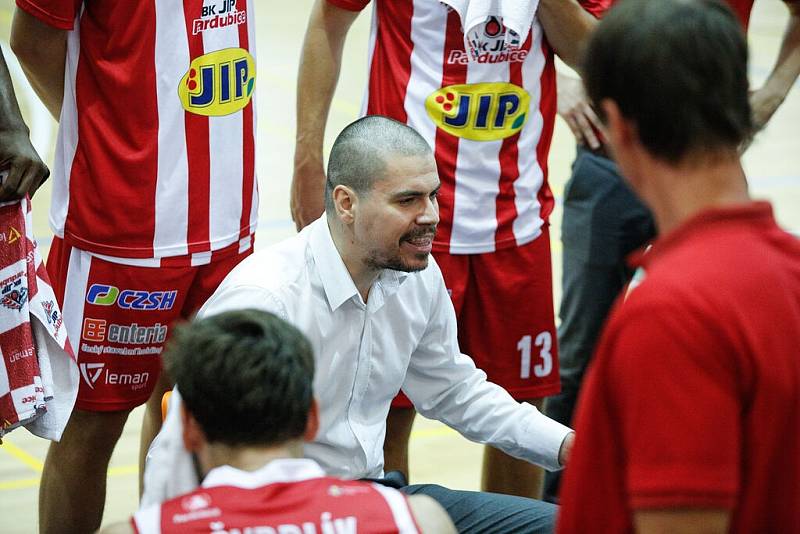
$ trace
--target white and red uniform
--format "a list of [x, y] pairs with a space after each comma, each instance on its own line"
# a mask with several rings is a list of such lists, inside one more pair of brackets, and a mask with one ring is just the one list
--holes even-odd
[[[68, 31], [64, 94], [54, 166], [50, 224], [56, 235], [47, 266], [63, 308], [69, 334], [75, 341], [83, 377], [77, 405], [80, 409], [117, 410], [143, 402], [155, 384], [159, 369], [158, 358], [168, 326], [176, 318], [189, 316], [212, 293], [220, 279], [251, 250], [258, 210], [255, 168], [255, 117], [254, 0], [155, 0], [151, 2], [113, 2], [94, 0], [17, 0], [18, 7], [48, 25]], [[99, 334], [102, 325], [115, 325], [113, 337]], [[82, 333], [95, 332], [88, 340]]]
[[125, 258], [158, 258], [219, 250], [251, 235], [257, 218], [254, 160], [254, 107], [251, 102], [255, 81], [253, 0], [157, 0], [153, 2], [108, 2], [93, 0], [18, 0], [19, 7], [48, 24], [70, 31], [68, 35], [64, 100], [52, 178], [54, 186], [50, 219], [55, 234], [73, 246], [90, 252]]
[[[505, 28], [493, 17], [484, 24], [485, 47], [474, 61], [465, 49], [460, 15], [437, 0], [375, 0], [369, 51], [370, 72], [364, 112], [385, 115], [404, 122], [420, 133], [434, 150], [442, 186], [439, 194], [440, 222], [433, 248], [458, 311], [460, 346], [488, 373], [491, 380], [505, 387], [518, 399], [541, 397], [558, 392], [559, 385], [549, 246], [531, 247], [534, 240], [548, 232], [548, 218], [555, 202], [547, 182], [547, 160], [556, 112], [555, 61], [538, 19], [534, 19], [529, 35], [518, 51], [505, 48]], [[347, 10], [362, 10], [371, 0], [327, 0], [331, 4]], [[585, 0], [584, 8], [597, 14], [607, 7], [608, 0]], [[483, 317], [497, 316], [496, 327], [486, 328]], [[491, 287], [489, 301], [479, 296]], [[480, 273], [483, 291], [478, 287], [475, 273]], [[531, 363], [544, 373], [531, 373]], [[484, 259], [493, 254], [500, 254], [485, 264]]]
[[321, 534], [335, 533], [384, 534], [394, 533], [415, 534], [419, 532], [404, 495], [397, 490], [362, 481], [348, 481], [324, 476], [322, 469], [311, 459], [281, 459], [272, 461], [257, 471], [247, 472], [227, 466], [216, 468], [209, 472], [200, 488], [186, 495], [141, 510], [132, 517], [133, 528], [140, 534], [161, 534], [203, 532], [257, 532]]

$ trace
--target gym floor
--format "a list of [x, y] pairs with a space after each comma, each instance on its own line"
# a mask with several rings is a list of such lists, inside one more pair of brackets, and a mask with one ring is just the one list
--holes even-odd
[[[281, 10], [260, 10], [257, 22], [258, 79], [256, 103], [258, 110], [258, 148], [257, 169], [260, 180], [261, 204], [257, 246], [262, 247], [295, 233], [288, 207], [293, 152], [295, 88], [300, 49], [312, 0], [297, 0], [283, 5]], [[800, 113], [800, 91], [796, 85], [783, 105], [745, 155], [744, 162], [753, 196], [773, 201], [779, 221], [784, 227], [800, 235], [800, 131], [796, 124]], [[23, 430], [17, 430], [8, 435], [0, 449], [0, 530], [8, 534], [37, 532], [38, 483], [48, 443]], [[414, 483], [433, 482], [461, 489], [478, 489], [480, 476], [481, 448], [441, 424], [418, 417], [413, 431], [411, 445], [411, 478]], [[361, 15], [350, 32], [338, 91], [334, 99], [326, 139], [328, 148], [339, 130], [359, 115], [361, 95], [366, 77], [366, 47], [370, 14]], [[142, 410], [138, 409], [132, 413], [111, 462], [104, 523], [122, 520], [137, 507], [137, 456]], [[0, 41], [14, 78], [17, 95], [31, 130], [33, 140], [46, 162], [52, 163], [56, 124], [41, 106], [26, 82], [7, 45], [14, 0], [0, 0]], [[748, 33], [751, 44], [751, 78], [757, 88], [768, 74], [778, 50], [787, 16], [785, 7], [777, 0], [757, 0]], [[550, 159], [550, 180], [556, 197], [560, 198], [574, 154], [573, 138], [563, 122], [558, 120]], [[47, 184], [34, 199], [35, 233], [45, 255], [52, 235], [46, 221], [51, 188]], [[559, 205], [552, 217], [556, 303], [560, 295], [560, 231], [561, 213]]]

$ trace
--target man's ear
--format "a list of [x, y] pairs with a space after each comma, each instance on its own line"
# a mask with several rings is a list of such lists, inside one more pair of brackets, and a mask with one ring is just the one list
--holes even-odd
[[635, 125], [624, 117], [616, 102], [610, 99], [606, 98], [599, 103], [606, 117], [606, 130], [612, 151], [617, 151], [629, 147], [633, 141], [637, 140], [637, 134]]
[[337, 216], [344, 224], [351, 224], [355, 217], [355, 212], [358, 202], [358, 198], [354, 190], [341, 184], [334, 187], [332, 193], [332, 197]]
[[312, 442], [318, 433], [319, 427], [319, 408], [316, 399], [312, 399], [312, 402], [309, 411], [306, 427], [303, 436], [303, 440], [306, 442]]
[[205, 436], [199, 424], [191, 413], [187, 410], [185, 403], [180, 403], [180, 412], [183, 429], [183, 437], [184, 447], [188, 452], [197, 453], [206, 442]]

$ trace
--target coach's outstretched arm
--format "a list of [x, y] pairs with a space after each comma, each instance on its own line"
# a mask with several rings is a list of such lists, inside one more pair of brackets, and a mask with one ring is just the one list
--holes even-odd
[[34, 90], [55, 119], [59, 120], [63, 100], [66, 54], [67, 30], [72, 28], [72, 23], [66, 23], [59, 27], [47, 25], [18, 7], [15, 11], [12, 25], [10, 43], [12, 49], [18, 58], [25, 74]]
[[317, 0], [312, 10], [303, 45], [297, 83], [297, 120], [296, 143], [290, 205], [292, 217], [298, 230], [312, 222], [324, 212], [324, 197], [325, 173], [323, 165], [323, 140], [332, 98], [336, 88], [340, 71], [344, 43], [348, 31], [359, 12], [346, 10], [332, 5], [325, 0]]
[[800, 2], [785, 3], [790, 11], [790, 15], [776, 62], [774, 67], [763, 86], [751, 94], [751, 101], [755, 129], [763, 128], [784, 100], [800, 74]]

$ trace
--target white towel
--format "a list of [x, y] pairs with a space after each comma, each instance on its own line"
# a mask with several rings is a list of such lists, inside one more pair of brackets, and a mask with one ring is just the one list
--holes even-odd
[[439, 0], [457, 12], [462, 22], [465, 42], [465, 48], [473, 59], [477, 58], [489, 39], [484, 30], [486, 25], [494, 17], [505, 31], [505, 45], [508, 50], [515, 50], [520, 48], [528, 37], [538, 4], [538, 0]]
[[161, 503], [169, 499], [189, 492], [198, 487], [200, 482], [197, 476], [191, 456], [183, 446], [182, 425], [180, 414], [181, 397], [179, 391], [175, 388], [169, 400], [167, 415], [159, 433], [151, 444], [147, 454], [143, 482], [144, 487], [140, 503], [140, 509], [152, 505]]
[[27, 197], [22, 200], [0, 204], [0, 436], [19, 426], [25, 426], [34, 434], [47, 439], [59, 440], [67, 422], [77, 396], [79, 376], [74, 354], [67, 338], [66, 329], [33, 234], [30, 201]]

